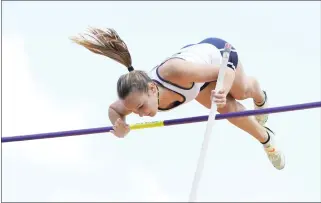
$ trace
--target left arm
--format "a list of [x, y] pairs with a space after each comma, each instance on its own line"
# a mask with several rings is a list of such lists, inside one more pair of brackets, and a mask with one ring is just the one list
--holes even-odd
[[[174, 59], [167, 61], [165, 66], [161, 70], [163, 75], [169, 80], [174, 81], [178, 81], [181, 83], [185, 83], [187, 84], [193, 82], [208, 82], [216, 80], [218, 77], [220, 65], [207, 64], [200, 64], [194, 63], [179, 59]], [[234, 81], [235, 75], [235, 70], [231, 69], [232, 68], [227, 67], [225, 74], [223, 88], [224, 91], [227, 95], [230, 90]]]

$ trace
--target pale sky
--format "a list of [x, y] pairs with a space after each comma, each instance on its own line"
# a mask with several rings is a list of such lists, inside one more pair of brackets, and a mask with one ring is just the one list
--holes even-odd
[[[86, 30], [89, 26], [114, 28], [128, 45], [136, 69], [149, 70], [184, 45], [197, 42], [208, 37], [221, 37], [236, 47], [247, 74], [257, 77], [262, 87], [267, 91], [271, 106], [277, 106], [320, 101], [320, 17], [321, 2], [124, 2], [3, 2], [2, 15], [2, 79], [3, 125], [2, 136], [9, 136], [109, 126], [108, 107], [117, 98], [116, 85], [118, 77], [127, 71], [121, 65], [105, 57], [94, 54], [70, 41], [69, 37]], [[207, 122], [198, 123], [132, 131], [125, 139], [119, 139], [108, 133], [2, 144], [2, 201], [187, 201], [191, 186]], [[269, 161], [260, 144], [249, 135], [224, 120], [217, 121], [213, 129], [204, 171], [198, 194], [198, 201], [320, 201], [320, 109], [271, 114], [267, 125], [276, 132], [279, 142], [286, 156], [286, 165], [283, 171], [276, 170]], [[128, 116], [128, 123], [179, 118], [193, 116], [206, 115], [210, 112], [195, 101], [168, 112], [159, 114], [153, 118], [142, 118], [134, 115]], [[252, 101], [241, 101], [249, 109], [253, 109]]]

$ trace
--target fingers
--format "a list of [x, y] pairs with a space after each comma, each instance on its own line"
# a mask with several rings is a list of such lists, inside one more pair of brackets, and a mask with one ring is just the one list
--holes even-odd
[[110, 131], [111, 133], [120, 138], [126, 137], [125, 136], [130, 130], [130, 129], [129, 125], [124, 122], [121, 118], [118, 118], [115, 122], [113, 126], [113, 130]]
[[221, 90], [217, 92], [214, 89], [211, 93], [211, 100], [216, 103], [217, 107], [220, 108], [224, 107], [226, 103], [226, 96], [224, 92], [224, 90]]
[[[218, 91], [218, 94], [224, 94], [225, 93], [224, 89], [222, 89]], [[215, 93], [215, 90], [214, 91]]]
[[213, 101], [217, 104], [225, 104], [226, 103], [226, 99], [224, 98], [220, 99], [214, 98]]
[[115, 126], [120, 126], [118, 125], [122, 124], [122, 119], [118, 118], [115, 123]]
[[119, 128], [117, 127], [124, 126], [125, 125], [124, 121], [122, 119], [118, 118], [115, 122], [114, 124], [114, 128]]
[[125, 136], [125, 134], [121, 134], [116, 132], [118, 131], [111, 130], [110, 132], [116, 136], [116, 137], [120, 138], [124, 138]]
[[214, 89], [211, 93], [211, 99], [214, 99], [215, 102], [222, 102], [226, 101], [226, 95], [224, 94], [224, 90], [220, 90], [220, 91], [216, 93]]
[[115, 123], [116, 126], [121, 126], [128, 127], [129, 125], [124, 122], [121, 118], [118, 118]]
[[211, 95], [216, 97], [221, 98], [226, 97], [225, 92], [224, 90], [219, 90], [217, 93], [216, 90], [212, 90]]

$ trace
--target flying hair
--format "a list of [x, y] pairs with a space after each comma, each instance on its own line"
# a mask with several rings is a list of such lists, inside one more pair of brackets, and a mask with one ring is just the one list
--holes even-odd
[[77, 36], [69, 37], [72, 41], [86, 48], [92, 52], [98, 54], [108, 57], [127, 67], [129, 72], [134, 70], [132, 66], [132, 60], [127, 46], [125, 42], [123, 41], [115, 30], [111, 28], [102, 29], [96, 28], [89, 28], [87, 33], [80, 34]]
[[127, 46], [125, 42], [123, 41], [115, 30], [110, 28], [103, 29], [93, 28], [89, 28], [87, 33], [79, 34], [80, 35], [69, 38], [74, 42], [86, 48], [92, 52], [98, 54], [108, 57], [118, 62], [127, 67], [129, 73], [124, 74], [120, 76], [117, 82], [117, 94], [120, 99], [124, 99], [132, 92], [142, 92], [147, 93], [149, 89], [148, 83], [153, 83], [153, 81], [146, 72], [141, 70], [134, 70], [132, 66], [132, 60]]

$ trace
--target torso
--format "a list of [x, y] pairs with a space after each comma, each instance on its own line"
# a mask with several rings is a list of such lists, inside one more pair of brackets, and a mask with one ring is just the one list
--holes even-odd
[[[159, 111], [164, 111], [173, 109], [181, 105], [189, 102], [197, 98], [204, 83], [183, 83], [180, 81], [170, 81], [166, 78], [166, 74], [161, 71], [166, 68], [166, 62], [170, 60], [186, 60], [197, 63], [201, 63], [212, 64], [215, 59], [219, 60], [221, 59], [215, 56], [220, 55], [219, 50], [214, 46], [210, 44], [197, 44], [182, 49], [177, 53], [173, 55], [151, 70], [149, 74], [152, 79], [158, 84], [162, 87], [163, 93], [160, 104]], [[215, 61], [216, 64], [219, 61]]]

